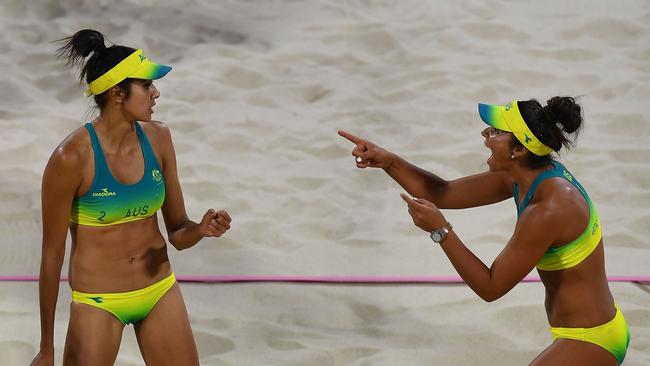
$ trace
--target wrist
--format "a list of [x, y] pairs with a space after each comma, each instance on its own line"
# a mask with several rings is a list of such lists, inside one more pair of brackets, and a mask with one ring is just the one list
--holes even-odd
[[54, 347], [53, 342], [49, 341], [50, 342], [45, 342], [41, 341], [40, 346], [39, 352], [46, 355], [53, 354], [54, 352]]
[[449, 222], [445, 223], [442, 227], [434, 229], [430, 232], [430, 237], [434, 242], [438, 244], [442, 244], [449, 236], [450, 232], [452, 231], [453, 227]]
[[383, 168], [386, 172], [390, 174], [390, 170], [394, 167], [397, 160], [398, 160], [398, 156], [396, 154], [389, 152], [388, 154], [389, 158], [386, 167]]
[[195, 240], [193, 239], [199, 240], [205, 237], [202, 227], [202, 222], [196, 222], [189, 220], [183, 224], [179, 233], [183, 233], [183, 236], [188, 240]]

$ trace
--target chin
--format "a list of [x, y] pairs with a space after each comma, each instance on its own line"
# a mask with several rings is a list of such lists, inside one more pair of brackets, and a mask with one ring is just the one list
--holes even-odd
[[503, 169], [500, 168], [501, 165], [497, 163], [492, 159], [488, 159], [486, 163], [487, 163], [488, 169], [491, 172], [495, 172], [503, 170]]
[[494, 171], [493, 162], [493, 156], [491, 156], [486, 160], [486, 164], [487, 166], [489, 171]]

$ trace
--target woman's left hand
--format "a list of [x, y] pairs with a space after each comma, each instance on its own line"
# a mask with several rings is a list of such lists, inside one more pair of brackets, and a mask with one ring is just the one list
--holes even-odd
[[447, 222], [441, 212], [433, 203], [421, 198], [417, 198], [415, 199], [411, 198], [405, 194], [401, 193], [400, 195], [407, 204], [408, 206], [408, 211], [412, 218], [415, 225], [426, 232], [430, 232], [435, 229], [438, 229], [444, 226]]
[[204, 237], [219, 237], [225, 233], [230, 227], [231, 220], [232, 220], [228, 213], [224, 210], [215, 211], [213, 208], [207, 211], [199, 225], [199, 233]]

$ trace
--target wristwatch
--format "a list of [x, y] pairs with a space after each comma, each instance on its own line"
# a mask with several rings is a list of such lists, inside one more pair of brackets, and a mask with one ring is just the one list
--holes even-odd
[[451, 230], [452, 230], [453, 226], [448, 222], [441, 228], [440, 228], [432, 230], [430, 236], [432, 240], [436, 243], [440, 244], [444, 241]]

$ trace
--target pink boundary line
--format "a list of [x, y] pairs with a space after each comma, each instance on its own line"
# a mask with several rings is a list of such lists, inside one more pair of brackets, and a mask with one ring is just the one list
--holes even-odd
[[[458, 276], [340, 276], [310, 275], [312, 276], [296, 275], [184, 275], [180, 275], [176, 277], [179, 282], [198, 283], [318, 283], [351, 284], [457, 284], [465, 282]], [[607, 281], [614, 282], [650, 283], [650, 276], [609, 276]], [[0, 276], [0, 282], [34, 282], [39, 280], [39, 275], [13, 275], [9, 276]], [[540, 282], [540, 278], [535, 276], [529, 276], [524, 278], [521, 282]], [[62, 276], [60, 281], [67, 281], [67, 276]]]

